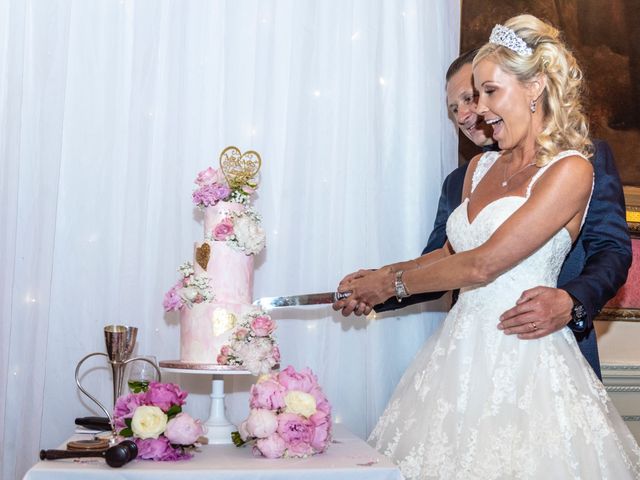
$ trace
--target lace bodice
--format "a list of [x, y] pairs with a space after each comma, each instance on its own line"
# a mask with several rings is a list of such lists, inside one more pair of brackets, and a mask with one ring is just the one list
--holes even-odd
[[[560, 270], [572, 243], [569, 232], [564, 227], [534, 253], [487, 285], [481, 287], [462, 289], [461, 293], [476, 291], [478, 292], [488, 289], [501, 292], [501, 300], [498, 305], [494, 304], [489, 306], [498, 308], [510, 302], [511, 306], [524, 290], [540, 285], [555, 287]], [[517, 210], [527, 201], [532, 187], [549, 166], [557, 161], [570, 155], [581, 155], [574, 151], [566, 151], [558, 155], [547, 165], [539, 169], [529, 183], [525, 197], [512, 195], [499, 198], [485, 206], [470, 223], [468, 215], [468, 198], [464, 199], [460, 206], [452, 212], [447, 223], [447, 236], [453, 248], [457, 252], [473, 249], [486, 242], [497, 229]], [[482, 156], [472, 177], [472, 193], [490, 168], [499, 157], [500, 152], [487, 152]]]

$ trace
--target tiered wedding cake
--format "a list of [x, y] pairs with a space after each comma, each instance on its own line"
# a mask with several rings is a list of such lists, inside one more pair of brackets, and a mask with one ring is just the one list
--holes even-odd
[[253, 373], [266, 373], [278, 364], [280, 355], [272, 335], [275, 325], [269, 316], [252, 305], [254, 258], [265, 246], [265, 234], [260, 225], [260, 217], [250, 206], [251, 198], [258, 185], [257, 177], [261, 163], [259, 155], [252, 151], [242, 153], [235, 147], [228, 147], [220, 154], [220, 169], [209, 168], [199, 173], [195, 181], [197, 188], [193, 193], [193, 202], [204, 211], [204, 242], [195, 244], [194, 262], [186, 262], [178, 268], [182, 278], [165, 294], [164, 305], [166, 311], [180, 311], [180, 358], [181, 362], [228, 365], [245, 368]]

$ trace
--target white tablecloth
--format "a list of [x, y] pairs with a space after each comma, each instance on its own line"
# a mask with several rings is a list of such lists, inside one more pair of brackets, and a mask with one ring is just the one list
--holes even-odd
[[333, 434], [334, 442], [325, 454], [302, 459], [281, 459], [271, 460], [261, 457], [254, 457], [249, 446], [238, 448], [232, 445], [204, 445], [190, 460], [173, 462], [157, 462], [142, 460], [135, 460], [120, 468], [111, 468], [100, 458], [67, 459], [51, 461], [39, 461], [25, 475], [24, 480], [111, 479], [144, 480], [226, 479], [235, 480], [278, 480], [282, 479], [301, 480], [402, 480], [401, 473], [392, 462], [340, 425], [335, 425]]

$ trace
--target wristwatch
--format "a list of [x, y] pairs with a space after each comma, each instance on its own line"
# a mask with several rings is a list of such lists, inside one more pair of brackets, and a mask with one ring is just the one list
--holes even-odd
[[583, 331], [586, 327], [587, 313], [585, 308], [583, 304], [578, 300], [572, 297], [573, 302], [573, 306], [571, 310], [571, 323], [573, 323], [574, 328], [572, 329], [579, 331]]
[[402, 302], [402, 299], [410, 296], [404, 283], [402, 278], [404, 271], [399, 269], [395, 274], [395, 295], [398, 302]]

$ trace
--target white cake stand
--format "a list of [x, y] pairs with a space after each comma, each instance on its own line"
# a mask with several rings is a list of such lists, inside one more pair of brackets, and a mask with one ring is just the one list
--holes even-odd
[[232, 444], [231, 433], [238, 430], [226, 417], [224, 401], [224, 378], [228, 375], [252, 375], [249, 371], [235, 367], [217, 365], [185, 362], [177, 360], [159, 361], [159, 367], [168, 372], [192, 374], [209, 375], [212, 379], [211, 405], [209, 418], [206, 422], [207, 432], [205, 436], [209, 440], [209, 444]]

